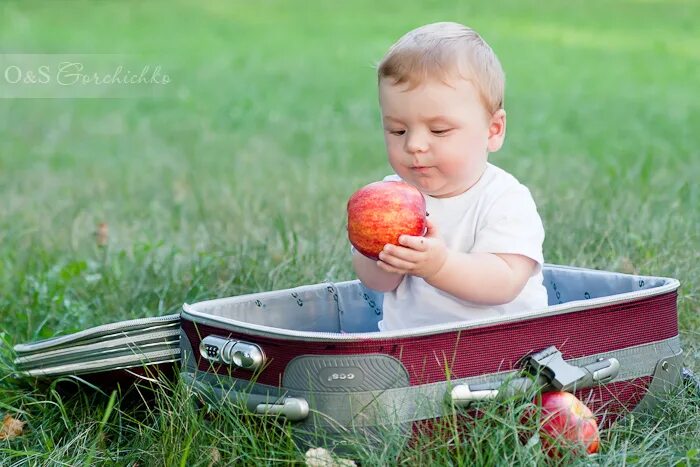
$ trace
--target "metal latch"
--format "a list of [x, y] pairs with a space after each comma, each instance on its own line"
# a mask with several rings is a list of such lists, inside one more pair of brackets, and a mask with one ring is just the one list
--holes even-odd
[[280, 415], [291, 421], [297, 421], [305, 419], [309, 413], [309, 404], [305, 399], [292, 397], [287, 397], [276, 403], [269, 404], [265, 403], [258, 404], [255, 411], [259, 414], [270, 415]]
[[618, 374], [620, 367], [619, 361], [614, 358], [603, 359], [583, 367], [574, 366], [564, 361], [562, 354], [554, 345], [528, 357], [528, 365], [535, 375], [542, 375], [555, 390], [570, 391], [590, 386], [594, 383], [601, 384], [611, 380]]
[[257, 345], [252, 343], [211, 335], [209, 335], [202, 340], [199, 347], [200, 355], [204, 358], [212, 362], [233, 365], [242, 369], [251, 370], [258, 370], [265, 362], [265, 356], [261, 348]]
[[563, 360], [562, 353], [553, 346], [531, 355], [527, 358], [526, 363], [534, 377], [517, 377], [507, 380], [496, 381], [485, 383], [469, 383], [456, 385], [451, 389], [449, 394], [451, 401], [457, 405], [467, 405], [475, 401], [493, 399], [510, 396], [521, 393], [525, 394], [534, 386], [545, 390], [554, 389], [568, 391], [590, 387], [596, 384], [604, 384], [612, 380], [619, 374], [620, 364], [616, 358], [601, 358], [594, 362], [585, 366], [579, 367], [570, 364]]
[[527, 358], [527, 365], [535, 377], [521, 376], [503, 380], [484, 383], [467, 383], [455, 385], [450, 391], [449, 396], [451, 401], [456, 405], [467, 405], [476, 401], [493, 399], [511, 396], [518, 394], [526, 394], [534, 386], [543, 390], [556, 389], [566, 391], [572, 391], [599, 384], [604, 384], [612, 380], [619, 374], [620, 364], [616, 358], [602, 358], [590, 364], [580, 367], [574, 366], [563, 360], [561, 352], [554, 347], [550, 347]]
[[532, 386], [537, 383], [528, 377], [517, 377], [504, 381], [498, 381], [483, 383], [461, 384], [455, 386], [451, 389], [450, 396], [451, 400], [458, 405], [464, 405], [475, 401], [488, 400], [499, 398], [512, 396], [516, 394], [523, 394], [529, 391]]

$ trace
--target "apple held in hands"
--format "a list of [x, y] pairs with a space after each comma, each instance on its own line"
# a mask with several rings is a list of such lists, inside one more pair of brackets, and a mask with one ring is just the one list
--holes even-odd
[[398, 240], [401, 235], [421, 236], [427, 232], [426, 208], [425, 199], [420, 191], [414, 187], [406, 183], [398, 181], [380, 181], [369, 184], [355, 192], [350, 198], [347, 205], [348, 221], [348, 235], [350, 243], [363, 255], [376, 260], [385, 245], [389, 243], [399, 245]]
[[[560, 458], [564, 452], [571, 451], [581, 454], [592, 454], [598, 451], [600, 439], [596, 420], [590, 409], [573, 394], [562, 391], [552, 391], [541, 394], [536, 401], [537, 405], [541, 407], [541, 424], [539, 428], [540, 441], [545, 452], [551, 457]], [[530, 417], [532, 413], [525, 416]]]

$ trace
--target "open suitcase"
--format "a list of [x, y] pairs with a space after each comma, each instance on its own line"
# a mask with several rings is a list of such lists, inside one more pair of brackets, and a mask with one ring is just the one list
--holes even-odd
[[[627, 411], [648, 409], [657, 396], [679, 384], [682, 366], [676, 306], [678, 280], [549, 265], [543, 270], [550, 306], [505, 319], [431, 326], [396, 332], [377, 332], [377, 324], [382, 316], [382, 295], [363, 286], [359, 281], [323, 283], [184, 305], [180, 315], [118, 323], [36, 343], [15, 346], [17, 374], [27, 377], [49, 378], [62, 375], [102, 375], [112, 380], [117, 373], [133, 375], [179, 362], [179, 376], [205, 399], [218, 402], [230, 400], [257, 413], [284, 417], [299, 431], [336, 433], [358, 428], [371, 430], [390, 425], [409, 433], [420, 423], [441, 418], [452, 405], [464, 406], [476, 401], [525, 392], [534, 386], [572, 391], [591, 408], [604, 426]], [[91, 351], [101, 346], [100, 354]]]

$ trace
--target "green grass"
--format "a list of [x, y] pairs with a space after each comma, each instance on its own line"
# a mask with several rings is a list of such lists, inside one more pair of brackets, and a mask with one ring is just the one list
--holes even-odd
[[[0, 341], [0, 413], [13, 413], [29, 423], [24, 437], [0, 443], [0, 465], [100, 463], [154, 465], [208, 465], [215, 447], [225, 464], [295, 463], [303, 460], [287, 430], [229, 410], [207, 415], [192, 404], [186, 387], [161, 392], [153, 409], [127, 405], [118, 397], [110, 408], [108, 396], [71, 395], [21, 385], [6, 378], [13, 344], [123, 319], [177, 312], [184, 302], [353, 277], [343, 230], [345, 201], [355, 189], [388, 173], [380, 128], [373, 67], [393, 40], [410, 28], [435, 20], [456, 20], [476, 27], [493, 46], [507, 71], [508, 138], [505, 147], [491, 159], [520, 178], [533, 191], [546, 227], [545, 256], [548, 262], [679, 278], [679, 315], [687, 365], [697, 368], [700, 345], [700, 234], [700, 120], [697, 78], [700, 67], [700, 38], [695, 32], [700, 6], [694, 1], [558, 2], [394, 2], [209, 2], [9, 2], [0, 4], [0, 53], [123, 53], [163, 67], [173, 79], [163, 97], [112, 99], [0, 99]], [[595, 461], [603, 465], [696, 464], [700, 422], [697, 397], [678, 395], [650, 420], [627, 419], [604, 433], [603, 452]], [[452, 444], [425, 439], [405, 452], [388, 442], [384, 450], [366, 448], [357, 454], [365, 466], [394, 462], [399, 451], [404, 464], [531, 464], [544, 461], [540, 454], [520, 446], [513, 436], [519, 405], [488, 408], [486, 420], [475, 424], [473, 435]], [[109, 245], [101, 249], [93, 233], [100, 221], [109, 224]]]

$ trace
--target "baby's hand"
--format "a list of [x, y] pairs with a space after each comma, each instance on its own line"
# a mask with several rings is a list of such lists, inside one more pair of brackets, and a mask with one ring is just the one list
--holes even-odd
[[438, 232], [436, 227], [431, 221], [427, 219], [427, 231], [425, 237], [417, 236], [402, 235], [399, 239], [400, 246], [387, 244], [379, 255], [378, 267], [384, 271], [401, 274], [409, 274], [427, 279], [437, 273], [442, 267], [447, 259], [448, 253], [447, 247]]

